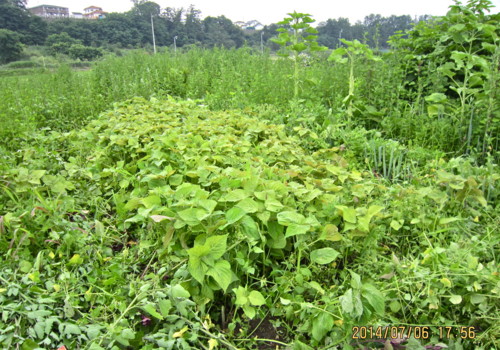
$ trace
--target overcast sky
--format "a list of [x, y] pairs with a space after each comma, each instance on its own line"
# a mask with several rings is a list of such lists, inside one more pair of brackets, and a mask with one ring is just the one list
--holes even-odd
[[[223, 15], [234, 21], [247, 21], [255, 19], [264, 24], [276, 23], [284, 18], [287, 13], [294, 11], [308, 13], [318, 22], [324, 21], [329, 18], [348, 17], [352, 24], [370, 14], [380, 14], [384, 16], [397, 15], [409, 15], [413, 16], [427, 14], [439, 16], [445, 15], [449, 6], [453, 4], [453, 0], [322, 0], [288, 0], [284, 1], [276, 0], [248, 0], [244, 1], [226, 0], [159, 0], [155, 2], [162, 7], [187, 8], [192, 3], [196, 9], [202, 10], [202, 17]], [[82, 12], [84, 8], [92, 5], [102, 7], [105, 12], [126, 12], [133, 6], [132, 1], [126, 0], [28, 0], [28, 8], [43, 4], [47, 4], [68, 7], [70, 12]], [[500, 0], [491, 1], [495, 6], [492, 13], [500, 12]], [[461, 1], [466, 4], [467, 0]]]

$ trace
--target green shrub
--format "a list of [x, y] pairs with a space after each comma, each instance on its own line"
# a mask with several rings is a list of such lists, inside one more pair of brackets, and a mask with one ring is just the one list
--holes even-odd
[[4, 67], [9, 68], [15, 69], [20, 68], [34, 68], [41, 67], [41, 66], [38, 62], [30, 61], [17, 61], [15, 62], [11, 62]]
[[74, 59], [78, 59], [84, 61], [89, 61], [94, 60], [102, 56], [103, 54], [102, 50], [99, 48], [89, 47], [79, 44], [74, 44], [69, 48], [68, 53], [70, 57]]
[[68, 33], [64, 32], [58, 34], [53, 34], [47, 37], [45, 44], [49, 49], [50, 53], [53, 55], [61, 54], [68, 55], [73, 44], [74, 45], [80, 45], [82, 44], [81, 40], [75, 39], [71, 37]]
[[20, 58], [23, 50], [23, 46], [21, 42], [21, 35], [15, 32], [5, 29], [0, 29], [0, 64], [8, 63], [16, 60]]

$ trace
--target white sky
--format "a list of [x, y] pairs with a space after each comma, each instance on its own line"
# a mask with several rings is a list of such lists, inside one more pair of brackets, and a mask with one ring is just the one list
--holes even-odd
[[[294, 11], [308, 13], [319, 23], [329, 18], [348, 17], [352, 24], [370, 14], [380, 14], [384, 16], [397, 15], [409, 15], [413, 16], [427, 14], [439, 16], [445, 15], [450, 5], [455, 3], [451, 0], [311, 0], [307, 1], [301, 0], [248, 0], [244, 1], [226, 0], [158, 0], [156, 1], [162, 8], [169, 7], [178, 8], [182, 7], [187, 8], [192, 3], [196, 9], [202, 10], [202, 17], [223, 15], [234, 21], [247, 21], [255, 19], [264, 24], [276, 23], [284, 18], [287, 13]], [[132, 1], [126, 0], [28, 0], [28, 7], [46, 4], [68, 7], [70, 12], [82, 12], [84, 8], [92, 5], [102, 7], [105, 12], [127, 12], [133, 5]], [[500, 12], [500, 0], [491, 1], [496, 7], [492, 9], [492, 13]], [[462, 3], [467, 3], [467, 0], [462, 0]]]

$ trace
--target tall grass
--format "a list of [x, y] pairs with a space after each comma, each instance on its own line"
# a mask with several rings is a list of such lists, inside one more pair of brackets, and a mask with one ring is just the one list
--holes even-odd
[[293, 60], [275, 57], [246, 48], [235, 50], [194, 48], [182, 52], [166, 51], [155, 56], [142, 51], [134, 51], [123, 57], [109, 57], [97, 63], [89, 71], [75, 71], [64, 65], [54, 72], [40, 72], [25, 76], [0, 77], [0, 136], [10, 147], [15, 147], [13, 140], [27, 132], [42, 128], [69, 130], [82, 125], [119, 101], [138, 96], [144, 97], [172, 95], [183, 98], [202, 99], [211, 109], [256, 108], [274, 121], [308, 126], [320, 134], [330, 125], [358, 126], [380, 130], [385, 137], [394, 139], [405, 145], [412, 144], [457, 155], [463, 142], [461, 138], [461, 126], [456, 123], [454, 114], [448, 114], [435, 117], [428, 114], [420, 85], [434, 83], [421, 81], [408, 84], [406, 73], [403, 68], [398, 68], [398, 55], [389, 53], [382, 62], [358, 62], [355, 68], [357, 79], [354, 125], [346, 125], [345, 110], [343, 100], [348, 94], [348, 68], [327, 61], [325, 57], [308, 57], [301, 69], [299, 99], [293, 99]]

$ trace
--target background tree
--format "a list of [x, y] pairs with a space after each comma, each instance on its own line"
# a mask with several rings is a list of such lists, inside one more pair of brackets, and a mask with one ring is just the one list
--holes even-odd
[[21, 37], [18, 33], [5, 29], [0, 29], [0, 63], [3, 64], [14, 61], [19, 59], [23, 50], [23, 46], [21, 43]]
[[186, 39], [187, 39], [183, 22], [183, 18], [184, 8], [177, 9], [168, 7], [162, 12], [161, 17], [165, 24], [166, 31], [168, 34], [165, 45], [169, 46], [173, 45], [174, 37], [176, 37], [176, 46], [182, 46], [186, 43]]
[[194, 8], [194, 6], [190, 6], [185, 13], [185, 22], [184, 22], [186, 38], [186, 44], [193, 44], [202, 43], [204, 35], [201, 17], [201, 11]]
[[234, 47], [241, 47], [244, 42], [244, 36], [242, 30], [232, 23], [232, 21], [222, 15], [218, 17], [206, 17], [202, 23], [204, 31], [204, 45], [210, 47], [219, 46], [223, 46], [227, 48]]
[[98, 48], [85, 46], [80, 44], [73, 44], [69, 49], [68, 53], [70, 57], [74, 59], [78, 59], [84, 61], [89, 61], [94, 60], [102, 56], [103, 54], [102, 50]]
[[[137, 47], [145, 43], [143, 40], [145, 33], [141, 33], [140, 29], [134, 21], [134, 16], [128, 13], [123, 14], [119, 13], [109, 13], [104, 20], [97, 21], [97, 24], [95, 32], [96, 38], [101, 44], [108, 45], [117, 45], [121, 47]], [[149, 37], [151, 37], [151, 29], [149, 25]]]
[[[58, 34], [65, 32], [71, 37], [80, 41], [87, 46], [96, 45], [100, 44], [98, 39], [103, 37], [99, 33], [98, 26], [101, 25], [103, 21], [92, 21], [79, 19], [67, 18], [60, 19], [55, 19], [47, 22], [47, 35]], [[109, 14], [109, 16], [113, 16], [115, 14]]]
[[80, 40], [72, 38], [68, 33], [64, 32], [58, 34], [53, 34], [48, 37], [45, 44], [49, 47], [49, 50], [52, 55], [63, 54], [68, 55], [70, 49], [72, 45], [80, 44], [81, 46], [82, 42]]
[[41, 18], [32, 15], [26, 10], [25, 1], [4, 0], [0, 0], [0, 29], [5, 29], [22, 34], [19, 37], [22, 43], [29, 45], [42, 45], [46, 36], [46, 23]]
[[352, 39], [352, 28], [348, 18], [339, 18], [337, 19], [329, 19], [325, 22], [320, 23], [318, 26], [318, 43], [326, 46], [330, 48], [335, 48], [339, 47], [341, 43], [339, 39], [343, 38], [348, 40]]

